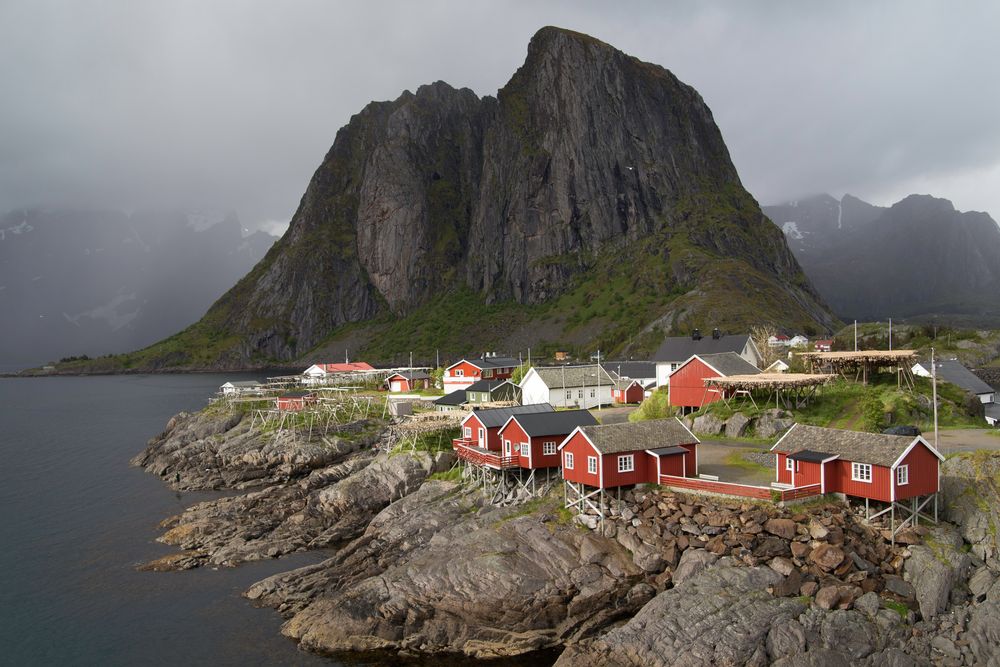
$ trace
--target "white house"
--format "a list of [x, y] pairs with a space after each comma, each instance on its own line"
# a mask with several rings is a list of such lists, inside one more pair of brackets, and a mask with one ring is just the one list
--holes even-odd
[[[937, 379], [953, 384], [972, 394], [976, 395], [981, 403], [988, 404], [995, 402], [995, 390], [955, 359], [935, 361]], [[919, 362], [911, 368], [911, 372], [915, 375], [923, 377], [931, 377], [931, 367], [930, 362]]]
[[242, 381], [240, 382], [227, 382], [220, 386], [220, 392], [225, 396], [235, 396], [250, 393], [259, 393], [262, 389], [261, 383], [256, 381]]
[[588, 409], [600, 405], [609, 405], [613, 403], [612, 391], [618, 378], [601, 366], [591, 364], [578, 366], [534, 367], [526, 373], [520, 384], [523, 404], [548, 403], [555, 407], [568, 407]]
[[494, 354], [488, 354], [480, 359], [463, 359], [451, 365], [444, 369], [442, 381], [443, 387], [446, 394], [457, 390], [466, 389], [471, 385], [482, 380], [503, 380], [511, 378], [515, 369], [519, 364], [518, 360], [508, 357], [499, 357]]
[[301, 383], [308, 386], [320, 386], [328, 384], [339, 375], [349, 377], [347, 374], [371, 371], [375, 370], [372, 366], [365, 362], [348, 362], [344, 363], [324, 363], [314, 364], [307, 368], [302, 374]]
[[779, 358], [766, 368], [762, 371], [765, 373], [782, 373], [786, 372], [790, 368], [789, 364]]
[[809, 340], [806, 336], [800, 335], [795, 335], [789, 339], [788, 343], [788, 347], [805, 347], [809, 345]]
[[656, 379], [657, 387], [666, 386], [670, 374], [695, 355], [718, 354], [732, 351], [754, 366], [759, 368], [763, 357], [749, 335], [723, 335], [716, 328], [710, 337], [703, 337], [697, 329], [690, 336], [670, 337], [665, 339], [652, 358], [656, 365]]

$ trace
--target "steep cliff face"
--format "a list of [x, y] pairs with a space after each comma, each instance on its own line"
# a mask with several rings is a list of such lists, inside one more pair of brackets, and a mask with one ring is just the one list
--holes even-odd
[[[179, 338], [209, 340], [203, 361], [289, 360], [305, 354], [344, 324], [377, 321], [383, 324], [422, 312], [451, 289], [480, 303], [547, 307], [576, 289], [597, 302], [611, 266], [634, 265], [633, 287], [622, 287], [633, 330], [657, 322], [666, 329], [711, 318], [713, 324], [741, 326], [753, 317], [796, 326], [828, 327], [832, 318], [804, 277], [784, 241], [740, 183], [712, 114], [696, 91], [659, 66], [641, 62], [591, 37], [558, 28], [542, 28], [531, 41], [526, 62], [493, 99], [438, 82], [388, 102], [371, 103], [339, 131], [333, 146], [312, 179], [286, 235], [259, 266], [217, 304], [201, 323]], [[591, 338], [613, 325], [610, 315], [597, 326]], [[561, 327], [580, 326], [550, 313]], [[745, 309], [747, 295], [760, 309]], [[163, 357], [153, 349], [146, 357]]]

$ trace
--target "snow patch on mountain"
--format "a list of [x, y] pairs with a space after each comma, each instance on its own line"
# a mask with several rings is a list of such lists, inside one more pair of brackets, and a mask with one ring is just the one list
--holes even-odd
[[798, 228], [797, 222], [793, 221], [787, 221], [782, 224], [782, 230], [785, 235], [798, 240], [803, 239], [805, 234]]

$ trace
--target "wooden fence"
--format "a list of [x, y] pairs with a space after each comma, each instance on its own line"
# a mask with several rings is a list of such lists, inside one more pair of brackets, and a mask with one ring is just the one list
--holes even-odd
[[796, 500], [821, 494], [819, 484], [791, 489], [778, 489], [770, 487], [758, 486], [667, 475], [660, 475], [659, 484], [676, 489], [699, 491], [709, 493], [767, 500], [779, 499], [783, 501]]

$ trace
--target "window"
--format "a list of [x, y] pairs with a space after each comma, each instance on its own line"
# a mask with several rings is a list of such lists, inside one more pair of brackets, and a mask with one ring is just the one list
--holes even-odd
[[630, 472], [634, 471], [634, 455], [625, 455], [618, 457], [618, 472]]
[[896, 477], [897, 485], [908, 485], [908, 465], [902, 465], [897, 468], [896, 473]]
[[464, 370], [462, 369], [456, 369], [453, 373], [455, 377], [463, 377], [464, 375]]
[[[520, 452], [521, 456], [528, 457], [531, 455], [529, 443], [525, 442], [520, 444]], [[516, 449], [518, 445], [515, 445]]]
[[785, 461], [785, 465], [786, 471], [792, 471], [793, 469], [793, 461], [790, 457], [786, 457]]
[[579, 390], [578, 391], [578, 398], [582, 399], [583, 397], [583, 390], [581, 389]]
[[566, 398], [567, 400], [571, 400], [572, 398], [572, 391], [570, 390], [568, 390], [564, 393], [566, 393]]
[[588, 464], [588, 473], [597, 474], [597, 456], [588, 456], [587, 462]]
[[483, 377], [492, 377], [493, 371], [489, 369], [487, 369], [483, 371]]
[[590, 392], [590, 396], [591, 398], [595, 398], [596, 394], [594, 389], [591, 389]]
[[870, 464], [856, 463], [852, 463], [852, 481], [857, 481], [869, 483], [872, 481], [872, 472]]
[[464, 436], [467, 440], [472, 438], [472, 428], [467, 426], [468, 427], [464, 427]]
[[565, 458], [564, 467], [570, 470], [574, 468], [574, 456], [572, 452], [565, 452]]
[[543, 442], [543, 455], [554, 455], [557, 450], [556, 442], [553, 441], [549, 442]]

